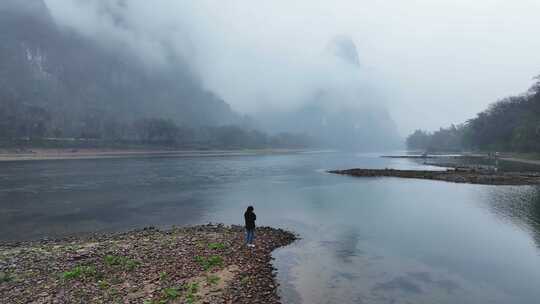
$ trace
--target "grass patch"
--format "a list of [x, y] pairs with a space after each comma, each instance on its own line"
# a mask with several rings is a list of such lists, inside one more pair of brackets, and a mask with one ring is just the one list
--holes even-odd
[[0, 272], [0, 283], [6, 283], [11, 282], [15, 279], [13, 275], [7, 272]]
[[221, 243], [210, 243], [209, 245], [208, 243], [208, 248], [214, 250], [219, 250], [224, 249], [226, 248], [225, 244]]
[[168, 276], [167, 272], [163, 271], [159, 273], [159, 277], [160, 281], [166, 281], [168, 278]]
[[76, 245], [67, 245], [64, 247], [65, 251], [76, 251], [82, 248], [80, 247], [82, 246]]
[[63, 271], [62, 277], [67, 280], [76, 279], [84, 279], [92, 277], [96, 277], [98, 274], [96, 268], [93, 266], [77, 266], [72, 269], [72, 270], [64, 272]]
[[117, 299], [116, 300], [115, 302], [112, 303], [120, 303], [120, 301], [118, 301], [120, 297], [120, 292], [116, 288], [112, 287], [107, 291], [108, 296], [113, 299]]
[[99, 280], [98, 283], [99, 288], [103, 290], [107, 290], [110, 286], [110, 284], [105, 280]]
[[191, 304], [195, 302], [197, 297], [196, 295], [199, 289], [199, 285], [196, 283], [191, 283], [186, 286], [186, 303]]
[[145, 304], [166, 304], [170, 301], [167, 299], [159, 299], [157, 300], [146, 300], [142, 303]]
[[165, 288], [163, 291], [163, 295], [166, 300], [173, 300], [179, 297], [181, 294], [178, 288], [174, 287], [169, 287], [171, 288]]
[[212, 256], [208, 258], [199, 256], [195, 257], [196, 262], [200, 264], [203, 268], [206, 272], [207, 271], [215, 267], [219, 267], [223, 265], [223, 258], [219, 256], [215, 255]]
[[122, 278], [119, 276], [113, 276], [111, 277], [110, 278], [110, 283], [114, 285], [115, 285], [119, 284], [123, 282]]
[[145, 300], [144, 299], [143, 304], [165, 304], [175, 300], [181, 296], [181, 292], [178, 288], [174, 287], [170, 287], [168, 288], [163, 289], [160, 299], [152, 300]]
[[207, 283], [212, 286], [212, 285], [216, 285], [220, 280], [220, 278], [218, 276], [214, 275], [208, 275], [206, 278]]
[[159, 299], [151, 300], [147, 300], [143, 301], [143, 304], [165, 304], [176, 300], [182, 296], [182, 294], [185, 294], [185, 301], [180, 303], [186, 303], [191, 304], [195, 302], [197, 298], [197, 293], [199, 289], [199, 285], [196, 283], [191, 283], [186, 285], [181, 289], [175, 287], [171, 287], [163, 289], [161, 295]]
[[104, 257], [104, 261], [106, 265], [113, 267], [118, 267], [128, 271], [132, 271], [133, 270], [140, 265], [139, 261], [135, 260], [122, 256], [121, 256], [108, 255]]

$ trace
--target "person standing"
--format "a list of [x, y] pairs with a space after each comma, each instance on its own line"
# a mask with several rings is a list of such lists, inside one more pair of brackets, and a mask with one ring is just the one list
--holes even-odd
[[249, 206], [244, 214], [246, 232], [246, 236], [245, 243], [248, 247], [256, 247], [253, 243], [255, 235], [255, 227], [256, 215], [254, 212], [254, 208], [251, 206]]

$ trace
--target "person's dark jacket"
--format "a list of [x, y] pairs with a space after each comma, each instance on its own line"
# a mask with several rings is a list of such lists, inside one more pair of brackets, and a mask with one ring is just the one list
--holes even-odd
[[256, 214], [254, 212], [250, 211], [246, 211], [244, 215], [245, 221], [245, 225], [246, 229], [252, 230], [250, 229], [255, 229]]

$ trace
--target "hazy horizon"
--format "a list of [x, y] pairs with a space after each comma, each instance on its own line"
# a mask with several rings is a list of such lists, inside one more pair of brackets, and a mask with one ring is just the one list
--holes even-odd
[[[408, 1], [390, 2], [358, 1], [331, 1], [320, 3], [297, 1], [293, 4], [281, 1], [250, 3], [232, 1], [219, 6], [209, 0], [186, 4], [164, 0], [152, 1], [79, 1], [45, 0], [56, 21], [102, 39], [122, 40], [138, 52], [143, 52], [145, 59], [159, 62], [164, 56], [164, 42], [188, 62], [209, 89], [221, 96], [239, 112], [251, 114], [264, 107], [283, 108], [294, 107], [304, 98], [308, 88], [324, 83], [335, 85], [350, 81], [375, 88], [380, 96], [374, 102], [385, 103], [399, 127], [401, 135], [418, 128], [434, 129], [471, 118], [489, 104], [503, 97], [524, 92], [540, 72], [540, 41], [532, 39], [540, 24], [536, 13], [540, 8], [540, 2], [522, 1], [515, 3], [493, 0], [471, 1]], [[332, 38], [339, 35], [350, 37], [358, 49], [361, 71], [355, 75], [324, 56], [324, 49]], [[111, 13], [98, 9], [98, 5], [107, 7]]]

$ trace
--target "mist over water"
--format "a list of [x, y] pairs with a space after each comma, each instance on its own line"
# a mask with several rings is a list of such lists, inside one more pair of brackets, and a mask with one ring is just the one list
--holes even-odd
[[26, 162], [4, 163], [0, 177], [3, 187], [0, 192], [0, 239], [13, 239], [61, 236], [78, 232], [119, 231], [147, 226], [163, 227], [220, 222], [228, 224], [241, 224], [243, 211], [247, 205], [254, 205], [258, 217], [257, 224], [291, 229], [302, 237], [299, 241], [274, 253], [281, 293], [285, 303], [537, 303], [540, 278], [540, 258], [539, 254], [540, 214], [537, 207], [540, 197], [537, 187], [501, 187], [391, 178], [356, 178], [327, 174], [326, 169], [355, 167], [415, 169], [434, 169], [409, 160], [380, 158], [376, 154], [321, 153], [303, 154], [205, 158], [176, 158]]
[[[161, 228], [209, 223], [242, 224], [242, 213], [249, 204], [255, 207], [258, 225], [283, 228], [298, 233], [302, 239], [273, 253], [283, 303], [538, 303], [540, 294], [540, 192], [537, 186], [484, 186], [398, 178], [357, 178], [328, 174], [327, 170], [356, 168], [446, 170], [404, 158], [380, 158], [381, 153], [359, 153], [402, 149], [405, 136], [418, 128], [430, 130], [468, 120], [471, 128], [452, 126], [434, 133], [416, 131], [409, 141], [414, 149], [462, 151], [466, 148], [538, 152], [539, 126], [533, 113], [539, 112], [540, 82], [524, 94], [488, 108], [496, 99], [526, 91], [540, 67], [538, 0], [504, 1], [500, 0], [330, 1], [276, 1], [70, 0], [0, 0], [0, 158], [14, 161], [0, 162], [0, 242], [62, 237], [80, 233], [115, 232], [152, 226]], [[501, 162], [501, 171], [528, 171], [532, 166]], [[109, 152], [139, 157], [83, 160], [61, 158], [110, 157]], [[21, 156], [34, 160], [56, 156], [60, 161], [19, 161]], [[468, 119], [487, 107], [474, 121]]]

